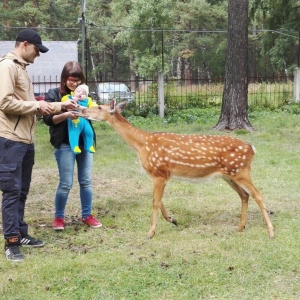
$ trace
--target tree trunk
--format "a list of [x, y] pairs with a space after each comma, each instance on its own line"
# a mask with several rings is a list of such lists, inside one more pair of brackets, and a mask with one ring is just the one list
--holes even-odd
[[177, 79], [180, 79], [178, 80], [182, 79], [181, 69], [182, 65], [181, 56], [178, 56], [177, 61]]
[[184, 71], [185, 75], [184, 73], [185, 77], [185, 83], [187, 86], [191, 85], [191, 75], [190, 60], [191, 59], [187, 58], [185, 60], [185, 66], [184, 64], [185, 71], [184, 69], [185, 73]]
[[136, 89], [136, 80], [134, 64], [134, 57], [131, 46], [131, 43], [129, 43], [129, 56], [130, 72], [130, 88], [131, 92], [135, 93]]
[[248, 75], [247, 77], [248, 68], [248, 0], [228, 0], [228, 38], [227, 53], [225, 71], [225, 81], [222, 102], [221, 114], [218, 123], [214, 128], [217, 130], [226, 130], [245, 129], [250, 131], [254, 130], [248, 119]]

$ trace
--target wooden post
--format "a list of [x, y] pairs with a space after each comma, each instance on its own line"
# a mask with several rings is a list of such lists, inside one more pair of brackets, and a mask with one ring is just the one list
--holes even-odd
[[158, 100], [159, 116], [162, 118], [164, 118], [164, 76], [162, 71], [158, 72]]
[[298, 67], [297, 67], [294, 72], [294, 101], [299, 102], [300, 100], [300, 68]]

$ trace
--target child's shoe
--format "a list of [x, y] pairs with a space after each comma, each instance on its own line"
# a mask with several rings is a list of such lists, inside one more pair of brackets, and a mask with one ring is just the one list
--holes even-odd
[[91, 153], [95, 153], [95, 149], [94, 146], [91, 146], [89, 149], [90, 154]]
[[74, 146], [73, 152], [76, 154], [80, 154], [81, 152], [80, 148], [77, 146], [75, 148]]

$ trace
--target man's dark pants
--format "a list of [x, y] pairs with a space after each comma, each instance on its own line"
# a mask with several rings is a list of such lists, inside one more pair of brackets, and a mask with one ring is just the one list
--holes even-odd
[[28, 226], [24, 220], [25, 204], [29, 190], [31, 181], [33, 165], [34, 165], [34, 144], [27, 144], [14, 141], [0, 137], [0, 189], [2, 192], [2, 218], [4, 239], [14, 236], [22, 235], [23, 236], [28, 233]]

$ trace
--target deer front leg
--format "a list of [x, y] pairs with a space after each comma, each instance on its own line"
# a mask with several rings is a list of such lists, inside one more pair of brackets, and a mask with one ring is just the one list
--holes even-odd
[[157, 226], [158, 209], [160, 208], [161, 211], [164, 218], [169, 222], [174, 223], [172, 224], [177, 224], [176, 220], [169, 216], [162, 202], [162, 198], [167, 180], [161, 177], [154, 177], [152, 178], [153, 188], [153, 208], [152, 221], [150, 229], [148, 232], [147, 236], [148, 238], [152, 238], [155, 234], [156, 224]]

